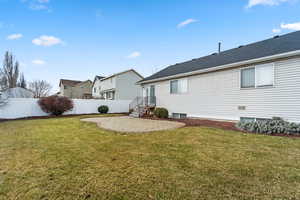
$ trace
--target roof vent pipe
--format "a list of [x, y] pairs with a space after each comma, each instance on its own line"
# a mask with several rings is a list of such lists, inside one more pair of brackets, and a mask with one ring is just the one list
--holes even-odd
[[219, 42], [218, 45], [218, 53], [222, 52], [221, 51], [221, 42]]

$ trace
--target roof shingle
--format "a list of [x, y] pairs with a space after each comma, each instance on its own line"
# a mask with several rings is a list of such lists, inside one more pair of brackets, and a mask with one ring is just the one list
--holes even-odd
[[297, 50], [300, 50], [300, 31], [296, 31], [298, 32], [294, 32], [280, 36], [273, 37], [273, 38], [254, 43], [224, 51], [218, 54], [214, 54], [173, 65], [170, 66], [142, 80], [143, 81], [147, 81], [155, 79], [162, 78], [179, 74], [201, 70], [234, 63], [255, 59], [265, 57]]

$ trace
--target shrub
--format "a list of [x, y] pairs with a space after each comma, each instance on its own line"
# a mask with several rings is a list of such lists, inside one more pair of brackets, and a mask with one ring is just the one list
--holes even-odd
[[261, 120], [250, 122], [245, 122], [241, 121], [237, 123], [237, 127], [245, 131], [256, 133], [268, 134], [270, 135], [277, 134], [296, 135], [300, 135], [300, 124], [294, 123], [292, 123], [285, 121], [281, 118], [277, 117], [273, 117], [272, 119], [266, 120]]
[[159, 118], [168, 118], [169, 117], [169, 113], [167, 109], [165, 108], [157, 108], [159, 107], [155, 108], [154, 113], [155, 116]]
[[102, 114], [104, 114], [108, 113], [109, 109], [108, 106], [104, 105], [98, 107], [98, 112]]
[[58, 96], [50, 96], [48, 97], [44, 97], [39, 99], [38, 103], [40, 107], [44, 112], [49, 113], [52, 115], [58, 116], [63, 114], [64, 112], [69, 111], [73, 109], [73, 101], [70, 99], [66, 97]]

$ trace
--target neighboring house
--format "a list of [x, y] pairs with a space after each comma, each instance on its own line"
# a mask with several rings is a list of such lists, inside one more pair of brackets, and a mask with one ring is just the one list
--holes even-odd
[[138, 96], [141, 96], [141, 86], [135, 83], [143, 79], [143, 77], [133, 69], [129, 69], [131, 70], [124, 71], [110, 76], [105, 78], [100, 77], [98, 78], [96, 77], [93, 85], [93, 89], [92, 92], [93, 98], [99, 98], [111, 100], [132, 100]]
[[14, 87], [16, 88], [10, 88], [5, 90], [1, 92], [0, 91], [0, 96], [3, 98], [34, 98], [34, 93], [30, 90], [19, 87]]
[[61, 79], [59, 84], [60, 90], [59, 95], [61, 96], [65, 96], [74, 99], [88, 99], [92, 98], [92, 81], [88, 80], [87, 81], [83, 81], [71, 80]]
[[290, 121], [300, 122], [300, 31], [295, 32], [243, 46], [185, 62], [173, 65], [166, 68], [139, 82], [143, 88], [143, 93], [144, 97], [151, 96], [156, 98], [156, 106], [167, 108], [171, 116], [176, 117], [193, 117], [208, 118], [228, 120], [250, 120], [264, 118], [281, 117]]
[[102, 95], [101, 94], [100, 80], [106, 77], [102, 76], [95, 76], [93, 83], [92, 92], [92, 97], [96, 99], [103, 99]]

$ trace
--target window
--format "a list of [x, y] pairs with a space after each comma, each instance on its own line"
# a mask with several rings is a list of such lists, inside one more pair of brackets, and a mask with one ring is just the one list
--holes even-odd
[[256, 118], [256, 121], [259, 122], [265, 122], [271, 119], [265, 118]]
[[94, 88], [94, 93], [96, 93], [96, 88]]
[[178, 93], [178, 80], [174, 80], [170, 82], [170, 92], [171, 94], [175, 94]]
[[274, 75], [273, 65], [271, 64], [264, 64], [266, 65], [261, 65], [256, 67], [256, 86], [258, 87], [267, 86], [271, 86], [273, 85]]
[[259, 122], [264, 122], [269, 120], [271, 119], [265, 118], [259, 118], [245, 117], [240, 117], [240, 121], [247, 123], [256, 122], [254, 121]]
[[242, 69], [241, 72], [241, 87], [244, 88], [248, 88], [255, 87], [255, 68], [253, 67], [254, 68], [250, 68]]
[[170, 93], [173, 94], [179, 94], [186, 93], [188, 89], [187, 86], [188, 82], [187, 84], [187, 79], [182, 79], [178, 80], [174, 80], [170, 81]]
[[240, 120], [241, 122], [250, 123], [255, 121], [255, 118], [247, 117], [240, 117]]
[[268, 63], [270, 64], [266, 64], [258, 65], [254, 67], [241, 69], [241, 88], [251, 88], [258, 87], [273, 86], [274, 82], [274, 67], [273, 63]]
[[187, 114], [181, 113], [172, 113], [172, 118], [178, 119], [182, 119], [187, 118]]

